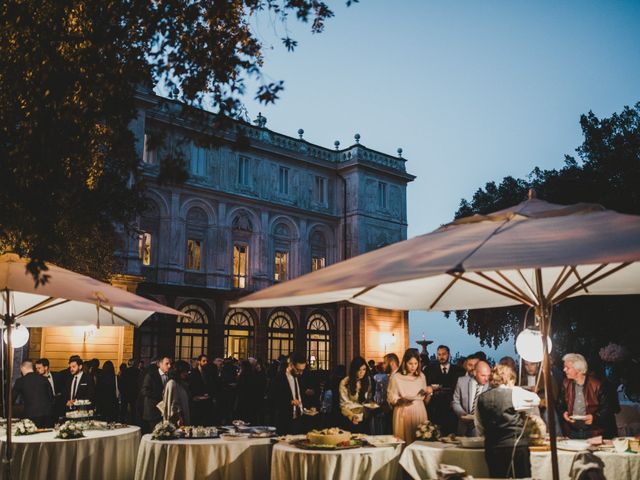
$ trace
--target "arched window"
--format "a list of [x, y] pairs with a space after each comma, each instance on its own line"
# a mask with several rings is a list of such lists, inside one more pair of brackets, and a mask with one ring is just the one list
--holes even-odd
[[327, 260], [327, 244], [325, 236], [321, 231], [315, 230], [311, 236], [310, 242], [311, 246], [311, 270], [315, 271], [325, 267]]
[[158, 205], [153, 201], [149, 200], [147, 209], [141, 216], [139, 225], [140, 229], [138, 240], [138, 257], [141, 261], [143, 266], [148, 267], [156, 264], [157, 258], [157, 253], [159, 225], [159, 221], [160, 215]]
[[291, 244], [291, 235], [289, 227], [283, 222], [276, 224], [273, 232], [274, 250], [274, 281], [283, 281], [289, 279], [289, 256]]
[[290, 317], [286, 312], [280, 310], [271, 315], [268, 322], [268, 361], [277, 360], [281, 354], [287, 356], [294, 350], [294, 329], [293, 322]]
[[307, 347], [307, 357], [311, 369], [324, 370], [329, 370], [330, 366], [330, 335], [329, 322], [325, 316], [319, 313], [310, 316], [307, 323], [307, 331], [306, 335]]
[[232, 309], [227, 314], [225, 319], [224, 340], [224, 358], [232, 357], [238, 359], [247, 359], [251, 354], [253, 350], [254, 324], [250, 314], [246, 310], [238, 309]]
[[188, 361], [192, 358], [196, 357], [201, 354], [207, 354], [209, 321], [205, 310], [199, 306], [191, 304], [180, 309], [189, 316], [178, 317], [176, 323], [175, 350], [175, 359]]
[[186, 257], [185, 266], [187, 270], [196, 271], [200, 271], [204, 270], [204, 242], [208, 221], [207, 215], [203, 209], [198, 207], [192, 207], [188, 212], [186, 218]]

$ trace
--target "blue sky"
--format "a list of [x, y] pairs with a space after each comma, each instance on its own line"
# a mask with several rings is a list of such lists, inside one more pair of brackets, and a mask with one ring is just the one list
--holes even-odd
[[[247, 109], [252, 119], [260, 112], [268, 118], [268, 128], [294, 136], [303, 127], [306, 140], [329, 147], [338, 139], [344, 147], [352, 143], [354, 133], [360, 133], [364, 145], [393, 155], [402, 146], [409, 172], [418, 177], [408, 188], [409, 237], [428, 232], [451, 220], [461, 198], [469, 198], [478, 187], [507, 175], [524, 176], [536, 166], [547, 168], [561, 167], [565, 154], [572, 154], [582, 140], [578, 117], [592, 109], [598, 116], [608, 116], [640, 100], [640, 1], [622, 1], [416, 0], [365, 0], [347, 9], [342, 2], [331, 2], [336, 14], [321, 35], [310, 35], [306, 26], [288, 25], [299, 46], [293, 54], [285, 51], [278, 41], [283, 29], [274, 37], [274, 25], [263, 17], [256, 24], [256, 31], [271, 48], [266, 51], [264, 72], [270, 80], [285, 80], [286, 89], [275, 106], [264, 107], [247, 97]], [[427, 338], [450, 345], [453, 352], [469, 353], [480, 348], [476, 339], [467, 336], [454, 321], [438, 313], [411, 312], [410, 333], [413, 342], [426, 334]], [[497, 356], [514, 352], [510, 343], [488, 353]]]

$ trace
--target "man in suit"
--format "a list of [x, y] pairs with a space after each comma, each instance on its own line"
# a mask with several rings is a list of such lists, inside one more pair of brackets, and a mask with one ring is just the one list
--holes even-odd
[[54, 424], [56, 419], [64, 415], [65, 405], [63, 394], [64, 387], [65, 385], [63, 380], [59, 374], [50, 371], [50, 364], [48, 358], [40, 358], [35, 363], [35, 368], [37, 373], [45, 378], [51, 387], [54, 399], [54, 407], [52, 417]]
[[281, 434], [295, 434], [302, 433], [304, 427], [302, 418], [304, 413], [303, 396], [302, 394], [303, 388], [300, 383], [300, 379], [306, 367], [306, 360], [305, 356], [299, 353], [294, 353], [289, 356], [287, 367], [284, 372], [280, 372], [275, 378], [272, 392], [278, 432]]
[[134, 359], [129, 359], [127, 363], [127, 368], [121, 373], [120, 384], [122, 403], [123, 417], [124, 421], [130, 424], [135, 424], [136, 420], [136, 404], [139, 393], [139, 378], [141, 373]]
[[24, 405], [24, 415], [31, 420], [40, 428], [49, 427], [53, 427], [53, 415], [54, 397], [49, 382], [43, 377], [34, 372], [32, 361], [24, 361], [21, 365], [21, 372], [23, 376], [17, 379], [14, 385], [13, 392], [13, 398], [14, 402], [20, 396]]
[[69, 376], [65, 391], [66, 406], [69, 407], [73, 405], [76, 400], [88, 400], [93, 402], [95, 397], [95, 388], [93, 380], [90, 375], [85, 372], [83, 368], [83, 360], [77, 355], [71, 357], [69, 363]]
[[432, 363], [425, 368], [425, 375], [427, 380], [427, 384], [433, 387], [434, 393], [428, 405], [428, 415], [430, 420], [441, 427], [441, 432], [446, 435], [457, 431], [457, 417], [452, 408], [451, 403], [453, 399], [453, 394], [458, 378], [465, 375], [465, 371], [456, 365], [450, 364], [450, 348], [444, 344], [437, 347], [437, 363]]
[[481, 394], [489, 389], [489, 379], [491, 372], [491, 368], [487, 362], [480, 360], [476, 364], [472, 377], [467, 375], [458, 378], [454, 392], [451, 405], [454, 412], [458, 418], [457, 434], [464, 436], [477, 436], [477, 432], [474, 422], [474, 415], [478, 399]]
[[213, 425], [212, 412], [213, 408], [212, 399], [212, 386], [213, 381], [207, 355], [201, 354], [196, 358], [196, 366], [190, 371], [188, 379], [189, 388], [193, 403], [192, 414], [193, 425]]
[[171, 359], [167, 356], [162, 356], [157, 363], [157, 367], [150, 368], [144, 378], [140, 392], [143, 402], [143, 433], [151, 433], [156, 424], [161, 421], [162, 417], [157, 405], [163, 398], [163, 391], [168, 379], [168, 372], [171, 366]]

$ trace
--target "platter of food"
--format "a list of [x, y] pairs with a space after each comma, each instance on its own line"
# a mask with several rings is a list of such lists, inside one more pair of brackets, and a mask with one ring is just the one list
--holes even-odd
[[362, 447], [365, 443], [361, 440], [355, 439], [351, 439], [346, 441], [335, 444], [323, 444], [311, 442], [309, 439], [304, 439], [293, 443], [296, 446], [302, 449], [309, 450], [334, 450], [332, 451], [351, 449]]

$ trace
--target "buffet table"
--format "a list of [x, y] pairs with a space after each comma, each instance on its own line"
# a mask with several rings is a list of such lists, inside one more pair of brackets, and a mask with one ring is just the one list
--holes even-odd
[[204, 479], [208, 480], [225, 479], [269, 479], [270, 470], [272, 441], [268, 439], [251, 439], [235, 440], [213, 439], [199, 439], [153, 440], [150, 435], [144, 435], [140, 443], [135, 473], [135, 480], [171, 480], [176, 479], [187, 480]]
[[[12, 436], [13, 449], [12, 474], [14, 479], [37, 480], [81, 480], [90, 479], [94, 480], [133, 479], [140, 436], [140, 427], [128, 427], [114, 430], [89, 430], [84, 432], [86, 438], [72, 439], [56, 439], [54, 431], [23, 436]], [[6, 436], [0, 437], [0, 453], [4, 459], [6, 444]], [[0, 468], [0, 478], [4, 477]]]
[[400, 478], [399, 460], [401, 452], [401, 445], [378, 447], [364, 447], [334, 451], [303, 450], [286, 442], [280, 442], [273, 447], [271, 470], [271, 479], [285, 480], [300, 479], [315, 479], [322, 480], [326, 479], [369, 480], [392, 480]]
[[484, 449], [463, 448], [449, 443], [416, 441], [406, 447], [400, 459], [400, 464], [412, 478], [416, 480], [437, 478], [437, 470], [440, 464], [456, 465], [466, 470], [467, 474], [477, 477], [489, 477], [488, 469], [484, 457]]
[[[621, 480], [634, 480], [640, 478], [640, 454], [634, 453], [596, 452], [595, 454], [603, 460], [605, 466], [604, 472], [606, 479]], [[546, 480], [552, 478], [551, 461], [550, 452], [530, 452], [531, 464], [531, 469], [532, 477], [537, 480]], [[570, 472], [573, 460], [576, 452], [568, 451], [558, 450], [558, 454], [559, 474], [560, 478], [570, 478]]]

